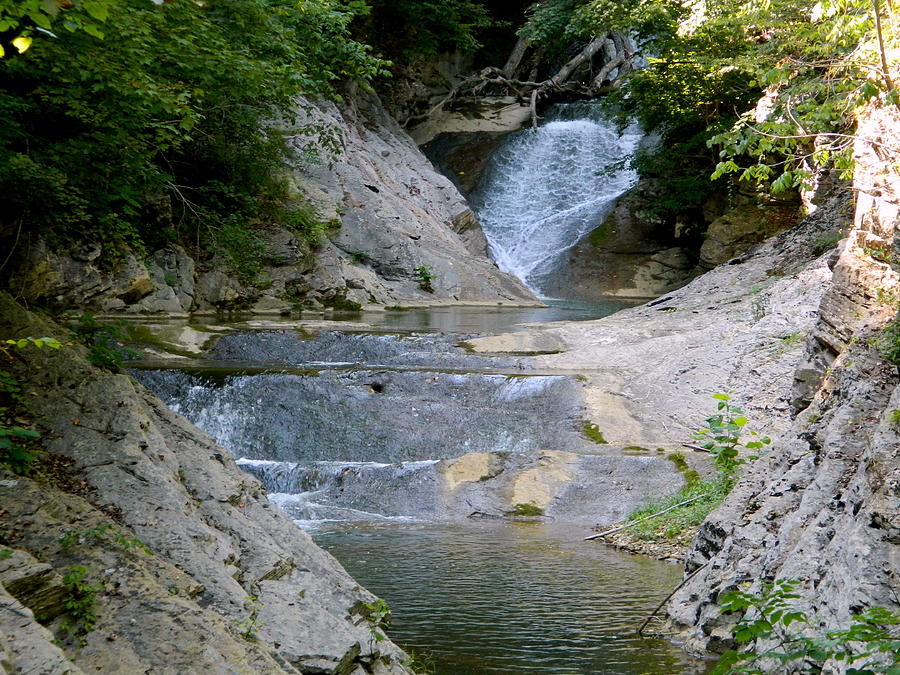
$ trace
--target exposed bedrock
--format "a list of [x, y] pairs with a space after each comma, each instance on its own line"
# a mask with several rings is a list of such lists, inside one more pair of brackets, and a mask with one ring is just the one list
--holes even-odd
[[[668, 609], [671, 621], [686, 628], [687, 647], [695, 650], [728, 648], [733, 617], [721, 615], [715, 604], [718, 595], [747, 582], [754, 588], [775, 578], [800, 579], [801, 608], [810, 613], [812, 625], [822, 628], [848, 627], [851, 614], [876, 605], [900, 611], [900, 426], [897, 421], [900, 399], [898, 368], [886, 361], [878, 349], [885, 337], [882, 328], [896, 310], [900, 213], [896, 196], [897, 171], [882, 160], [881, 145], [896, 137], [899, 122], [896, 111], [881, 108], [862, 117], [855, 149], [857, 168], [853, 187], [857, 195], [855, 218], [847, 240], [831, 261], [832, 272], [805, 343], [803, 359], [794, 373], [794, 386], [790, 401], [797, 415], [769, 458], [753, 463], [721, 508], [712, 514], [699, 532], [687, 560], [687, 573], [704, 566], [674, 597]], [[835, 673], [847, 666], [831, 664]]]
[[[222, 253], [205, 260], [193, 260], [183, 248], [174, 245], [151, 253], [144, 261], [130, 254], [110, 271], [98, 265], [103, 250], [96, 244], [59, 251], [50, 250], [42, 240], [22, 241], [17, 267], [8, 285], [19, 298], [63, 309], [82, 307], [106, 312], [179, 314], [239, 309], [272, 314], [285, 313], [298, 306], [340, 306], [351, 303], [444, 302], [458, 300], [517, 304], [538, 302], [516, 278], [500, 271], [486, 256], [486, 242], [477, 219], [453, 183], [435, 170], [404, 130], [391, 118], [374, 95], [357, 92], [341, 106], [326, 102], [305, 102], [302, 107], [309, 123], [330, 129], [339, 153], [320, 148], [320, 162], [299, 162], [290, 169], [289, 180], [297, 198], [307, 203], [327, 231], [320, 246], [314, 248], [301, 236], [285, 228], [254, 229], [263, 247], [255, 282], [240, 281], [238, 271]], [[302, 153], [315, 145], [310, 137], [299, 135], [290, 141]]]
[[[32, 350], [10, 368], [21, 381], [54, 468], [34, 479], [3, 472], [0, 478], [0, 529], [4, 549], [15, 551], [0, 567], [0, 581], [22, 606], [0, 594], [0, 631], [14, 672], [79, 672], [71, 663], [87, 672], [233, 673], [405, 673], [404, 654], [389, 641], [373, 640], [366, 605], [376, 601], [267, 498], [259, 483], [238, 468], [229, 454], [127, 376], [102, 373], [83, 359], [84, 348], [68, 344], [58, 351]], [[81, 649], [76, 637], [67, 637], [59, 604], [60, 579], [77, 565], [84, 567], [84, 583], [97, 587], [94, 630], [84, 634]], [[0, 295], [0, 332], [4, 337], [55, 336], [66, 342], [66, 332], [26, 312], [5, 294]], [[59, 642], [63, 653], [47, 643], [46, 627]]]
[[[530, 518], [590, 525], [616, 523], [650, 499], [669, 495], [684, 485], [684, 477], [663, 450], [606, 446], [601, 454], [588, 455], [556, 450], [513, 452], [475, 452], [445, 460], [418, 461], [388, 464], [332, 461], [297, 463], [256, 460], [238, 460], [241, 467], [260, 478], [272, 491], [288, 493], [278, 499], [287, 511], [299, 519], [330, 518], [354, 520], [385, 517], [409, 517], [430, 520], [461, 520], [471, 518]], [[699, 458], [691, 463], [703, 471], [707, 466]]]

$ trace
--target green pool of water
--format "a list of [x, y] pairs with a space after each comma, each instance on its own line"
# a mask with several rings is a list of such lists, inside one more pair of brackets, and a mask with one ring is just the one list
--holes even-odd
[[476, 521], [461, 524], [428, 523], [324, 524], [312, 534], [318, 543], [332, 553], [358, 581], [388, 602], [394, 614], [389, 635], [403, 646], [433, 656], [437, 675], [526, 674], [560, 675], [582, 673], [650, 675], [706, 673], [706, 664], [692, 659], [664, 640], [638, 638], [634, 630], [681, 578], [681, 567], [615, 551], [605, 545], [582, 541], [584, 531], [568, 525], [490, 521]]

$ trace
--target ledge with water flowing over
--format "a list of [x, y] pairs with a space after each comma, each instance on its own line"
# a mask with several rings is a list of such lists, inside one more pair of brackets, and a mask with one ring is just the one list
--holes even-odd
[[[649, 609], [677, 578], [676, 567], [611, 551], [579, 540], [592, 525], [620, 519], [648, 496], [675, 491], [684, 480], [663, 451], [598, 444], [583, 435], [582, 375], [534, 372], [521, 358], [474, 356], [456, 345], [464, 333], [343, 333], [269, 329], [227, 333], [188, 369], [144, 369], [131, 372], [170, 406], [206, 431], [237, 459], [237, 465], [260, 480], [275, 503], [391, 603], [400, 636], [412, 646], [434, 652], [441, 673], [578, 673], [592, 667], [608, 673], [700, 673], [703, 669], [662, 641], [642, 641], [626, 636], [628, 626]], [[521, 571], [521, 583], [497, 584], [513, 566]], [[477, 637], [493, 625], [489, 640]], [[536, 638], [542, 657], [534, 658]]]

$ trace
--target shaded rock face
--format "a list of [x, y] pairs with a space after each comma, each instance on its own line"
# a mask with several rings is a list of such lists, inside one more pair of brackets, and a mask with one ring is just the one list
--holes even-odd
[[665, 197], [655, 179], [642, 179], [637, 186], [620, 199], [604, 223], [587, 235], [570, 251], [568, 264], [559, 274], [557, 290], [567, 289], [577, 297], [588, 298], [606, 295], [641, 298], [655, 298], [680, 288], [700, 274], [740, 256], [768, 238], [797, 223], [801, 216], [795, 202], [760, 204], [755, 196], [736, 193], [729, 208], [724, 197], [710, 197], [702, 207], [675, 217], [661, 215], [655, 203]]
[[621, 198], [603, 224], [590, 233], [570, 250], [568, 262], [559, 272], [554, 290], [558, 292], [565, 289], [576, 297], [589, 298], [608, 295], [641, 298], [659, 297], [684, 285], [695, 275], [696, 254], [689, 243], [676, 236], [674, 228], [655, 212], [652, 207], [657, 191], [652, 181], [644, 180], [634, 189]]
[[[8, 286], [18, 298], [62, 309], [83, 308], [107, 312], [179, 314], [241, 309], [266, 314], [286, 313], [299, 304], [316, 307], [356, 303], [425, 302], [455, 300], [522, 303], [537, 302], [531, 293], [515, 278], [500, 271], [486, 256], [486, 242], [477, 219], [453, 183], [434, 169], [415, 144], [382, 107], [375, 95], [357, 94], [341, 108], [329, 103], [303, 103], [308, 122], [331, 128], [342, 151], [334, 158], [324, 149], [320, 154], [333, 162], [297, 164], [288, 177], [296, 197], [312, 205], [318, 220], [329, 227], [327, 239], [315, 250], [299, 235], [281, 227], [257, 231], [263, 244], [256, 281], [241, 281], [224, 254], [202, 262], [192, 260], [181, 247], [171, 246], [152, 253], [145, 262], [131, 256], [109, 271], [97, 265], [102, 249], [90, 245], [67, 251], [51, 251], [40, 239], [23, 242]], [[312, 150], [312, 139], [300, 135], [291, 141], [298, 150]], [[430, 290], [424, 290], [422, 269], [432, 276]]]
[[[16, 644], [0, 654], [15, 672], [85, 672], [274, 673], [405, 673], [403, 653], [389, 641], [375, 641], [365, 615], [375, 598], [353, 581], [331, 556], [322, 551], [279, 510], [269, 503], [260, 484], [237, 467], [228, 454], [125, 375], [104, 374], [86, 363], [80, 346], [66, 346], [57, 352], [28, 354], [28, 370], [18, 362], [11, 367], [31, 397], [44, 444], [59, 466], [72, 465], [41, 482], [0, 470], [0, 530], [4, 550], [16, 550], [0, 567], [0, 630]], [[60, 578], [76, 565], [85, 567], [85, 582], [97, 587], [94, 631], [68, 638], [58, 608]], [[31, 315], [2, 294], [0, 298], [1, 335], [53, 335], [65, 340], [63, 331]], [[62, 652], [47, 643], [48, 629], [61, 644]]]
[[[672, 621], [685, 629], [686, 645], [694, 650], [730, 648], [730, 629], [736, 618], [721, 615], [715, 603], [719, 594], [748, 582], [753, 589], [776, 578], [801, 580], [799, 606], [809, 613], [813, 627], [848, 627], [851, 615], [873, 605], [900, 611], [900, 460], [900, 429], [895, 418], [900, 405], [900, 379], [897, 367], [885, 361], [878, 351], [881, 329], [896, 310], [900, 213], [896, 197], [897, 173], [877, 156], [877, 144], [895, 138], [900, 121], [893, 110], [876, 110], [860, 121], [856, 151], [856, 214], [848, 239], [830, 261], [831, 277], [819, 306], [817, 321], [807, 335], [804, 358], [795, 372], [792, 405], [798, 416], [770, 456], [752, 464], [721, 508], [705, 521], [687, 558], [687, 572], [700, 570], [674, 597], [667, 611]], [[834, 672], [842, 672], [842, 666], [834, 663]]]
[[499, 148], [508, 132], [497, 132], [478, 131], [474, 132], [444, 132], [423, 146], [423, 152], [457, 187], [467, 197], [475, 190], [492, 154]]
[[754, 199], [743, 198], [743, 203], [728, 210], [710, 223], [699, 251], [699, 267], [704, 270], [711, 269], [745, 252], [754, 245], [796, 223], [800, 214], [797, 205], [789, 202], [765, 204], [763, 209]]

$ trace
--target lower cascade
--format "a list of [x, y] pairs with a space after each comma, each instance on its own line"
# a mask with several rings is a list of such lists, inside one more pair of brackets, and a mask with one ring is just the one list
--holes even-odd
[[489, 244], [491, 255], [501, 269], [521, 279], [540, 296], [547, 280], [565, 260], [565, 253], [590, 231], [601, 225], [619, 197], [637, 182], [637, 172], [621, 165], [636, 150], [643, 136], [636, 124], [620, 131], [615, 123], [604, 116], [600, 105], [587, 103], [557, 104], [541, 127], [513, 133], [491, 159], [473, 201]]
[[390, 635], [406, 647], [432, 656], [437, 674], [520, 673], [701, 673], [703, 668], [665, 641], [632, 639], [630, 632], [679, 578], [678, 567], [582, 542], [587, 524], [617, 518], [641, 501], [644, 488], [664, 493], [678, 480], [669, 462], [652, 451], [625, 453], [584, 438], [580, 380], [571, 375], [532, 372], [517, 359], [475, 356], [454, 345], [465, 335], [308, 333], [283, 330], [231, 334], [221, 338], [205, 358], [174, 368], [139, 367], [130, 372], [174, 409], [199, 426], [236, 457], [238, 466], [262, 481], [271, 499], [338, 559], [358, 581], [388, 602], [394, 614]]

